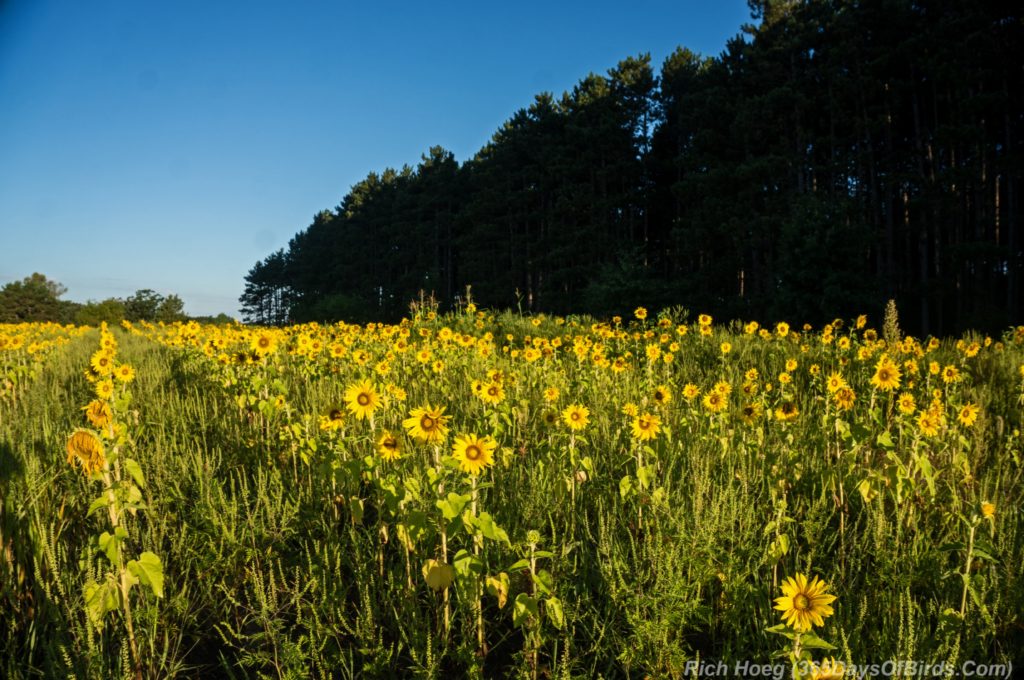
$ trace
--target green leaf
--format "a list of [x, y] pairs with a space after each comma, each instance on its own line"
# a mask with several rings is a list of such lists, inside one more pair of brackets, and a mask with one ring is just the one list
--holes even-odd
[[89, 507], [86, 516], [88, 517], [100, 509], [107, 507], [110, 502], [110, 493], [104, 492], [103, 494], [92, 502]]
[[118, 610], [120, 605], [119, 590], [109, 574], [107, 580], [102, 584], [89, 580], [84, 587], [83, 592], [87, 614], [91, 623], [98, 629], [102, 629], [105, 615], [110, 612]]
[[526, 625], [531, 617], [537, 617], [538, 613], [538, 600], [524, 593], [520, 593], [515, 598], [513, 610], [513, 625], [522, 626]]
[[812, 632], [808, 631], [809, 632], [802, 633], [800, 638], [801, 646], [806, 649], [815, 649], [834, 650], [836, 647], [823, 640]]
[[895, 448], [895, 444], [892, 439], [890, 432], [887, 430], [879, 434], [876, 441], [877, 441], [878, 445], [887, 450], [891, 450]]
[[620, 480], [619, 489], [621, 498], [625, 499], [634, 493], [633, 482], [632, 477], [626, 476]]
[[530, 564], [529, 560], [525, 559], [520, 559], [509, 567], [506, 570], [510, 572], [514, 572], [529, 568]]
[[110, 562], [115, 566], [119, 565], [119, 549], [122, 542], [128, 535], [124, 527], [118, 526], [113, 535], [105, 531], [98, 537], [98, 543], [100, 550], [104, 552]]
[[483, 536], [491, 540], [503, 542], [511, 548], [511, 544], [507, 533], [495, 523], [489, 513], [485, 512], [481, 512], [479, 517], [476, 522]]
[[541, 569], [533, 576], [533, 580], [538, 589], [544, 594], [549, 596], [553, 595], [554, 585], [554, 580], [552, 575], [547, 570]]
[[141, 554], [138, 560], [133, 560], [128, 563], [127, 567], [130, 573], [136, 577], [144, 585], [149, 586], [158, 598], [163, 598], [163, 583], [164, 579], [163, 572], [162, 563], [159, 557], [154, 553], [147, 551]]
[[127, 458], [123, 461], [126, 469], [139, 487], [145, 489], [145, 479], [141, 468], [137, 461]]
[[471, 501], [471, 495], [460, 495], [453, 493], [449, 493], [446, 500], [441, 500], [436, 502], [436, 507], [441, 510], [445, 519], [451, 521], [459, 517], [462, 512], [464, 507]]
[[564, 614], [561, 601], [555, 597], [550, 597], [545, 602], [545, 607], [548, 617], [558, 630], [564, 629]]

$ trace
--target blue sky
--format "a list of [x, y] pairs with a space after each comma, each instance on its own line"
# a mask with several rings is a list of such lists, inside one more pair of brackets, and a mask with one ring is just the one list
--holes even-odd
[[506, 119], [544, 90], [560, 94], [590, 72], [604, 73], [624, 57], [650, 51], [656, 67], [677, 45], [714, 56], [750, 17], [742, 0], [611, 3], [479, 3], [149, 2], [0, 0], [0, 285], [38, 271], [68, 286], [67, 300], [123, 297], [142, 287], [182, 295], [188, 314], [236, 313], [247, 270], [310, 223], [315, 212], [337, 206], [350, 187], [371, 171], [415, 163], [431, 145], [443, 145], [461, 162], [474, 154]]

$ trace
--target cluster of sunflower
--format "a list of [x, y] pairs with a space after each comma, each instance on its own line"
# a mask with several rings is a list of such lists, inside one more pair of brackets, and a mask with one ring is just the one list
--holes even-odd
[[22, 323], [20, 324], [0, 324], [0, 403], [7, 401], [14, 401], [27, 385], [37, 376], [42, 365], [55, 349], [65, 346], [73, 338], [78, 336], [85, 330], [51, 323], [37, 324]]
[[91, 384], [94, 398], [82, 408], [90, 429], [78, 428], [70, 437], [67, 444], [68, 463], [73, 466], [79, 466], [87, 476], [98, 475], [108, 469], [104, 442], [115, 444], [125, 436], [125, 425], [115, 418], [115, 411], [124, 408], [126, 396], [124, 389], [118, 390], [118, 386], [125, 386], [135, 379], [135, 371], [131, 364], [117, 362], [117, 341], [104, 323], [101, 329], [100, 348], [91, 356], [88, 368], [84, 372], [85, 379]]

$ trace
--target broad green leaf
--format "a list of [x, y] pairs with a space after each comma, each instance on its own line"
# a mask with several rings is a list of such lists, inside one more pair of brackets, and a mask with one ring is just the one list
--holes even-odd
[[133, 560], [129, 562], [127, 566], [129, 571], [133, 575], [144, 585], [149, 586], [158, 598], [163, 598], [163, 584], [164, 580], [162, 563], [159, 557], [154, 553], [147, 551], [141, 554], [138, 560]]
[[548, 617], [558, 630], [564, 629], [564, 614], [561, 601], [555, 597], [550, 597], [545, 602], [545, 607]]
[[134, 459], [126, 458], [123, 462], [127, 471], [135, 481], [139, 488], [145, 488], [145, 479], [140, 465]]
[[531, 617], [537, 617], [538, 613], [538, 600], [524, 593], [520, 593], [515, 597], [513, 612], [513, 624], [519, 626], [526, 625]]

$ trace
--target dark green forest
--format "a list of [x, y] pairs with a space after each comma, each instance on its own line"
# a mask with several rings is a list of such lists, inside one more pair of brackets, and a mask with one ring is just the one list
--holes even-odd
[[657, 68], [647, 54], [624, 59], [604, 75], [589, 74], [560, 96], [545, 92], [510, 117], [475, 156], [461, 164], [444, 148], [431, 147], [417, 166], [373, 172], [353, 187], [336, 208], [322, 211], [283, 248], [250, 269], [241, 301], [248, 320], [259, 322], [396, 320], [422, 291], [433, 295], [444, 310], [463, 301], [467, 287], [480, 305], [536, 312], [614, 315], [642, 304], [653, 308], [679, 306], [718, 317], [819, 323], [861, 312], [878, 315], [888, 298], [897, 300], [902, 325], [911, 332], [941, 334], [969, 329], [994, 330], [1022, 321], [1019, 182], [1024, 134], [1024, 30], [1020, 3], [886, 0], [751, 1], [751, 19], [715, 58], [680, 47]]

